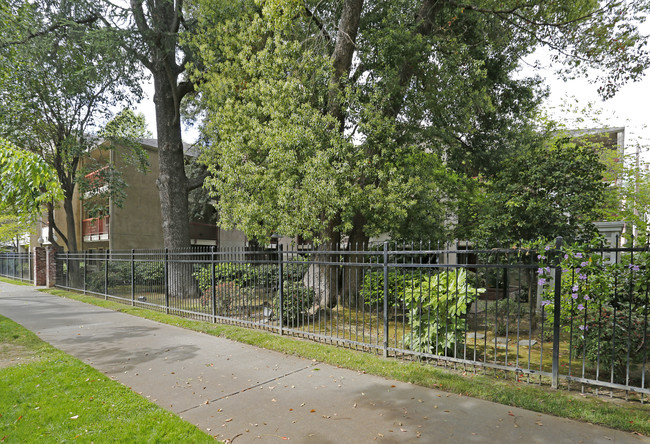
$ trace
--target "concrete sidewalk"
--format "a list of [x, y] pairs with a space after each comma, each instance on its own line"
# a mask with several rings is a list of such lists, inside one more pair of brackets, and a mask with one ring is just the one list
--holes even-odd
[[29, 287], [0, 283], [0, 313], [37, 333], [43, 340], [91, 365], [112, 378], [220, 439], [240, 443], [255, 442], [360, 443], [376, 441], [391, 442], [462, 443], [524, 442], [541, 443], [627, 443], [650, 442], [647, 438], [588, 424], [554, 417], [368, 375], [262, 349], [162, 324], [39, 292]]

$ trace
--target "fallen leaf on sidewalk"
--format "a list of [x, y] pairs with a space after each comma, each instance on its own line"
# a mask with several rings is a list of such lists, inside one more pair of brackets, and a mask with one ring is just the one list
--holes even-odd
[[230, 419], [226, 419], [225, 422], [228, 423], [226, 422], [230, 422], [234, 419], [232, 418], [228, 418]]

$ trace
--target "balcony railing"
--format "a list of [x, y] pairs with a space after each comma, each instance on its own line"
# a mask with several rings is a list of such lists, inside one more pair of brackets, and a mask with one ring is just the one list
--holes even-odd
[[97, 170], [85, 175], [85, 179], [92, 183], [99, 180], [103, 180], [101, 176], [102, 172], [107, 169], [108, 169], [108, 165], [105, 166]]
[[110, 167], [107, 165], [103, 167], [90, 173], [85, 175], [84, 177], [88, 184], [88, 190], [84, 194], [83, 199], [89, 199], [95, 196], [101, 195], [108, 190], [107, 183], [107, 179], [105, 171]]
[[108, 240], [109, 230], [109, 216], [104, 217], [84, 219], [82, 222], [82, 233], [85, 241], [93, 241]]

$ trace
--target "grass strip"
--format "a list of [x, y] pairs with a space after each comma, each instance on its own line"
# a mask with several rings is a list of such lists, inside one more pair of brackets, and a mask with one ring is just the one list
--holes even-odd
[[11, 279], [3, 277], [0, 277], [0, 282], [8, 283], [14, 285], [24, 286], [28, 286], [32, 287], [34, 285], [30, 282], [25, 282], [18, 280]]
[[142, 309], [73, 292], [55, 289], [41, 291], [167, 324], [212, 335], [263, 348], [318, 361], [332, 365], [422, 386], [473, 397], [533, 411], [605, 426], [616, 429], [650, 436], [650, 405], [636, 402], [612, 402], [599, 398], [565, 390], [554, 390], [550, 388], [477, 374], [465, 374], [416, 362], [408, 362], [343, 348], [241, 327], [190, 320], [150, 310]]
[[78, 439], [82, 442], [176, 442], [192, 443], [215, 442], [214, 438], [175, 415], [161, 408], [89, 366], [42, 341], [33, 333], [5, 317], [0, 315], [0, 443], [44, 442], [71, 442]]

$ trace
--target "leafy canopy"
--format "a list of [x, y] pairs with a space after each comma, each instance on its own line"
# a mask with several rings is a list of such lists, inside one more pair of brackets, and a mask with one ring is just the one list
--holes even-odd
[[[541, 78], [523, 78], [517, 73], [521, 60], [542, 45], [548, 47], [566, 75], [584, 74], [590, 66], [602, 68], [598, 77], [604, 97], [613, 94], [622, 83], [639, 78], [649, 61], [644, 41], [637, 29], [647, 2], [601, 3], [596, 1], [560, 2], [470, 1], [465, 3], [405, 0], [363, 2], [350, 68], [340, 76], [336, 52], [339, 27], [353, 19], [351, 10], [337, 1], [278, 0], [271, 2], [197, 0], [198, 33], [189, 40], [200, 57], [193, 72], [206, 118], [204, 132], [208, 140], [202, 159], [214, 176], [205, 183], [217, 205], [224, 228], [240, 227], [250, 236], [263, 239], [272, 233], [322, 239], [324, 225], [344, 234], [362, 230], [366, 237], [386, 232], [395, 237], [441, 238], [449, 231], [449, 220], [472, 187], [472, 176], [496, 177], [523, 146], [532, 146], [538, 107], [545, 93]], [[523, 203], [511, 200], [508, 208], [522, 208]], [[541, 155], [540, 147], [531, 150], [538, 160]], [[553, 215], [553, 225], [560, 218], [558, 209]], [[554, 159], [565, 165], [570, 159]]]
[[0, 194], [2, 198], [0, 202], [0, 212], [17, 214], [26, 219], [30, 219], [38, 214], [43, 204], [62, 198], [62, 191], [54, 169], [36, 155], [19, 148], [10, 142], [0, 138]]

